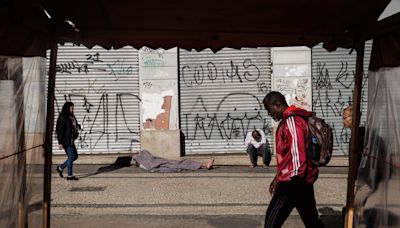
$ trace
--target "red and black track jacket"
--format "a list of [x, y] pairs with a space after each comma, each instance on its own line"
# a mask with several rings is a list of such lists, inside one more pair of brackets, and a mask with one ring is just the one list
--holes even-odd
[[296, 176], [303, 177], [309, 183], [314, 183], [318, 176], [318, 168], [312, 165], [307, 158], [306, 151], [308, 132], [307, 117], [311, 116], [312, 113], [300, 108], [294, 106], [290, 106], [283, 112], [281, 121], [276, 132], [276, 146], [277, 168], [277, 173], [275, 179], [275, 181], [279, 183], [281, 182], [290, 181], [292, 177]]

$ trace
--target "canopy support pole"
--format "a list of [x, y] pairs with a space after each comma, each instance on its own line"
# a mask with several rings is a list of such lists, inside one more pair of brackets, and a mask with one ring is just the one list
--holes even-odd
[[363, 75], [363, 71], [364, 51], [365, 41], [364, 40], [356, 42], [356, 50], [357, 54], [356, 61], [356, 67], [355, 82], [353, 94], [353, 107], [351, 133], [349, 152], [348, 182], [347, 189], [346, 209], [345, 224], [344, 224], [346, 228], [353, 228], [354, 212], [354, 207], [355, 185], [356, 176], [358, 167], [357, 166], [357, 153], [362, 148], [356, 148], [359, 146], [358, 137], [359, 132], [358, 129], [360, 122], [360, 118], [361, 114], [360, 111], [361, 95]]
[[51, 178], [52, 154], [52, 141], [54, 122], [54, 100], [55, 82], [56, 72], [57, 52], [58, 50], [57, 43], [53, 43], [51, 47], [49, 73], [47, 101], [46, 129], [44, 148], [45, 146], [45, 157], [44, 176], [44, 180], [43, 205], [43, 228], [50, 228], [50, 213], [51, 191]]

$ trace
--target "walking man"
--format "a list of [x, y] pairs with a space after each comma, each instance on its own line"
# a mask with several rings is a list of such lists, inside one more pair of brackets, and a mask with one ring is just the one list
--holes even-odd
[[294, 208], [296, 208], [306, 228], [313, 228], [324, 227], [319, 219], [315, 199], [313, 185], [318, 176], [318, 170], [307, 158], [306, 151], [308, 132], [307, 118], [312, 115], [312, 113], [294, 106], [288, 106], [284, 96], [280, 92], [272, 91], [266, 95], [263, 101], [265, 108], [270, 116], [276, 121], [280, 121], [276, 133], [276, 147], [277, 169], [275, 177], [270, 186], [270, 192], [273, 196], [266, 213], [264, 228], [272, 228], [281, 227]]

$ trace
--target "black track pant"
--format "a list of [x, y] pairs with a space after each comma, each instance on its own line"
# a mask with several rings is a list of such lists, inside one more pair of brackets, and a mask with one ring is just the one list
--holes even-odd
[[291, 181], [280, 183], [279, 184], [274, 194], [266, 213], [265, 222], [264, 228], [274, 228], [281, 227], [294, 208], [296, 208], [301, 217], [303, 222], [307, 228], [315, 228], [324, 227], [320, 220], [318, 218], [318, 213], [316, 207], [316, 203], [314, 195], [313, 185], [306, 182], [303, 178], [294, 177]]

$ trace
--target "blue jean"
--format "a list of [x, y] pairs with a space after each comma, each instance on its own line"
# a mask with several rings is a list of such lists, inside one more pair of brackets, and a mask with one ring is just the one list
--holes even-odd
[[78, 157], [78, 155], [77, 150], [75, 145], [67, 145], [69, 146], [65, 146], [64, 149], [66, 153], [68, 158], [67, 159], [64, 163], [59, 166], [62, 170], [66, 167], [67, 167], [68, 171], [68, 176], [73, 176], [73, 161], [75, 161]]

